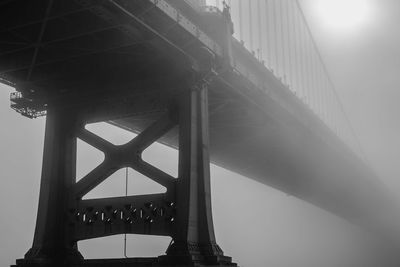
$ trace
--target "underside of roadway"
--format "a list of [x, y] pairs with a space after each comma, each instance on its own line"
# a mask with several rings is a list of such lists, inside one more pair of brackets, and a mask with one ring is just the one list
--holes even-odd
[[[138, 133], [160, 116], [175, 93], [182, 89], [182, 81], [188, 74], [201, 51], [202, 45], [182, 28], [147, 0], [121, 1], [54, 1], [50, 10], [45, 0], [32, 1], [0, 1], [0, 77], [35, 102], [45, 104], [49, 107], [66, 105], [77, 109], [94, 102], [99, 108], [88, 111], [102, 115], [101, 119]], [[262, 77], [263, 83], [261, 87], [254, 85], [251, 80], [231, 68], [224, 68], [209, 86], [210, 142], [211, 159], [213, 163], [314, 204], [346, 219], [369, 228], [384, 228], [382, 220], [388, 210], [394, 210], [394, 202], [373, 172], [333, 134], [321, 120], [278, 80], [260, 64], [238, 43], [232, 40], [233, 57]], [[207, 33], [207, 26], [199, 15], [182, 1], [168, 1], [181, 13], [200, 24]], [[173, 147], [178, 147], [176, 130], [172, 130], [159, 141]], [[131, 110], [122, 117], [114, 116], [121, 110]], [[119, 9], [113, 2], [124, 7]], [[44, 26], [43, 20], [48, 15]]]

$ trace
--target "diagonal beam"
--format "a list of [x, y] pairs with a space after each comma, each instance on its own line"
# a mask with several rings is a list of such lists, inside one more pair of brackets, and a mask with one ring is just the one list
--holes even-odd
[[[42, 19], [36, 19], [38, 20], [33, 20], [26, 23], [20, 24], [15, 25], [11, 27], [5, 27], [4, 28], [2, 24], [0, 28], [0, 33], [5, 33], [3, 32], [11, 31], [26, 27], [31, 26], [35, 24], [41, 23], [44, 20]], [[49, 16], [48, 19], [48, 20], [52, 20], [60, 18], [73, 14], [84, 11], [85, 10], [87, 10], [91, 7], [83, 7], [85, 8], [81, 8], [70, 11], [63, 12], [56, 15]], [[12, 0], [10, 1], [14, 1], [16, 0]], [[1, 7], [1, 3], [0, 5]]]
[[175, 179], [175, 178], [155, 167], [142, 160], [137, 160], [132, 166], [132, 168], [149, 178], [167, 188], [167, 190], [172, 190], [174, 185]]
[[97, 135], [94, 134], [86, 129], [82, 128], [77, 134], [78, 139], [79, 138], [90, 145], [104, 152], [110, 151], [114, 146], [113, 144], [102, 138]]
[[73, 187], [73, 192], [76, 198], [80, 199], [98, 185], [115, 172], [119, 168], [113, 168], [108, 161], [104, 161], [84, 177], [76, 183]]
[[144, 150], [153, 143], [155, 142], [166, 133], [173, 128], [176, 124], [176, 122], [172, 121], [169, 113], [168, 113], [164, 115], [150, 126], [143, 131], [126, 145], [134, 147], [139, 151], [141, 152]]
[[31, 63], [30, 67], [29, 68], [27, 76], [27, 80], [29, 81], [34, 67], [36, 63], [36, 61], [40, 46], [40, 44], [42, 41], [43, 36], [47, 25], [48, 17], [49, 19], [51, 9], [53, 4], [53, 0], [49, 0], [46, 10], [45, 16], [42, 22], [38, 38], [35, 44], [35, 48]]

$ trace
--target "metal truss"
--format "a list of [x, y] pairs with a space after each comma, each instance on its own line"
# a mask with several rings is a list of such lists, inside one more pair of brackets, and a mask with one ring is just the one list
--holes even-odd
[[[211, 211], [209, 156], [208, 88], [205, 82], [202, 86], [190, 86], [175, 95], [165, 113], [125, 145], [115, 145], [85, 129], [84, 125], [89, 121], [91, 116], [98, 118], [99, 114], [87, 113], [87, 108], [72, 110], [66, 107], [60, 108], [49, 108], [47, 118], [41, 189], [35, 235], [33, 245], [26, 255], [24, 264], [36, 264], [44, 259], [51, 264], [66, 262], [71, 265], [85, 262], [77, 249], [77, 241], [125, 233], [136, 234], [171, 236], [173, 241], [167, 249], [166, 254], [155, 259], [161, 265], [191, 264], [206, 265], [221, 265], [236, 266], [223, 252], [216, 242]], [[125, 167], [130, 167], [167, 189], [165, 193], [94, 199], [82, 199], [85, 195], [118, 170]], [[174, 128], [178, 126], [179, 152], [179, 164], [178, 177], [173, 177], [143, 160], [141, 155], [144, 150]], [[77, 147], [76, 143], [78, 138], [105, 154], [105, 160], [77, 182], [75, 176]]]

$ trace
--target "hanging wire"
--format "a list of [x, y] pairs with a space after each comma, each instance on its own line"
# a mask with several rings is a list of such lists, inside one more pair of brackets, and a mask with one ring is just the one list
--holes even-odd
[[261, 62], [263, 59], [263, 50], [262, 52], [263, 46], [263, 38], [262, 25], [261, 8], [261, 0], [258, 0], [257, 2], [257, 6], [258, 14], [257, 12], [258, 26], [258, 47], [258, 57]]
[[[350, 133], [353, 137], [356, 143], [356, 145], [360, 151], [361, 155], [360, 156], [364, 158], [365, 161], [369, 162], [360, 140], [353, 127], [340, 99], [338, 94], [333, 85], [333, 83], [325, 64], [324, 63], [317, 47], [313, 38], [311, 38], [314, 47], [325, 75], [327, 78], [329, 82], [331, 90], [333, 94], [333, 97], [336, 101], [337, 105], [339, 109], [338, 111], [342, 114], [350, 131]], [[296, 5], [304, 22], [305, 22], [305, 17], [298, 0], [295, 0]], [[307, 31], [310, 36], [312, 36], [310, 29], [309, 30], [308, 26], [306, 22]]]
[[305, 40], [306, 49], [307, 67], [307, 74], [308, 86], [310, 102], [310, 108], [313, 110], [315, 110], [315, 97], [313, 87], [312, 65], [312, 49], [310, 45], [309, 35], [308, 37], [307, 32], [305, 25], [303, 24]]
[[279, 3], [280, 24], [280, 36], [281, 40], [282, 60], [282, 73], [283, 83], [286, 84], [287, 84], [287, 73], [288, 75], [287, 68], [287, 58], [286, 43], [285, 39], [284, 20], [284, 10], [283, 1], [285, 0], [280, 0]]
[[298, 94], [300, 97], [300, 99], [304, 101], [304, 93], [302, 81], [301, 67], [301, 63], [300, 46], [301, 45], [300, 40], [298, 28], [298, 20], [297, 11], [295, 7], [294, 8], [293, 3], [294, 2], [290, 1], [292, 8], [292, 19], [294, 38], [295, 55], [295, 59], [296, 65], [295, 64], [296, 82], [297, 86]]
[[297, 25], [298, 25], [299, 40], [300, 46], [301, 66], [300, 70], [301, 69], [302, 85], [304, 97], [304, 103], [308, 105], [309, 103], [309, 94], [307, 86], [306, 69], [306, 54], [304, 37], [302, 23], [301, 24], [301, 19], [298, 13], [297, 12], [297, 17], [298, 21]]
[[319, 66], [319, 72], [318, 76], [319, 78], [320, 92], [321, 110], [321, 117], [323, 121], [325, 116], [325, 115], [324, 92], [324, 77], [323, 72], [321, 66]]
[[249, 5], [248, 6], [248, 10], [249, 26], [249, 30], [250, 48], [251, 52], [254, 52], [254, 42], [253, 25], [253, 19], [252, 19], [254, 14], [252, 14], [253, 9], [252, 6], [253, 6], [252, 4], [254, 0], [248, 0]]
[[290, 28], [290, 18], [289, 20], [290, 13], [288, 0], [286, 0], [282, 3], [284, 3], [285, 19], [286, 43], [287, 41], [286, 49], [287, 47], [287, 70], [288, 68], [287, 77], [287, 82], [291, 91], [294, 92], [293, 87], [293, 74], [292, 70], [293, 66], [292, 57], [292, 53], [291, 44], [292, 44]]
[[243, 39], [243, 23], [242, 6], [242, 1], [239, 1], [239, 32], [240, 30], [239, 37], [241, 42], [245, 41]]
[[285, 78], [285, 60], [284, 45], [283, 32], [282, 7], [282, 2], [278, 1], [276, 6], [277, 22], [277, 38], [279, 42], [279, 47], [278, 45], [279, 53], [280, 76], [284, 82]]
[[297, 22], [298, 28], [298, 32], [300, 48], [300, 53], [301, 69], [300, 67], [301, 72], [300, 76], [302, 81], [302, 86], [304, 98], [304, 103], [308, 104], [308, 93], [306, 79], [306, 67], [305, 62], [304, 37], [302, 33], [303, 33], [301, 25], [300, 17], [298, 12], [296, 12], [298, 21]]
[[292, 67], [293, 83], [293, 88], [295, 93], [295, 95], [296, 93], [301, 100], [302, 96], [300, 92], [299, 80], [298, 69], [299, 68], [298, 61], [298, 45], [295, 21], [295, 14], [293, 7], [293, 3], [292, 1], [288, 1], [289, 16], [289, 22], [288, 22], [291, 29], [290, 32], [292, 39], [291, 37], [292, 51], [292, 61], [293, 69]]
[[314, 55], [314, 51], [312, 48], [312, 44], [310, 44], [310, 74], [312, 85], [311, 87], [313, 91], [314, 97], [314, 111], [317, 115], [318, 113], [318, 90], [316, 82], [315, 64], [316, 64]]
[[[125, 170], [125, 197], [129, 196], [128, 195], [128, 167], [126, 167]], [[124, 237], [124, 257], [127, 258], [128, 258], [127, 253], [127, 235], [125, 232]]]
[[286, 20], [285, 21], [286, 30], [287, 36], [286, 34], [287, 41], [287, 45], [288, 53], [287, 51], [288, 57], [288, 72], [287, 76], [288, 82], [289, 87], [292, 92], [296, 92], [293, 88], [293, 65], [294, 67], [293, 61], [293, 57], [292, 44], [293, 44], [291, 32], [290, 18], [290, 8], [289, 4], [287, 0], [284, 1], [285, 5], [285, 11], [286, 17], [285, 15]]
[[267, 30], [267, 37], [266, 41], [267, 47], [267, 59], [268, 63], [267, 64], [270, 70], [271, 69], [272, 69], [272, 46], [272, 41], [271, 43], [272, 36], [272, 32], [271, 27], [272, 23], [270, 23], [271, 17], [269, 14], [270, 14], [270, 0], [266, 0], [265, 7], [266, 20], [265, 18], [266, 23], [265, 27]]
[[319, 73], [318, 62], [315, 53], [313, 55], [315, 67], [314, 73], [315, 71], [315, 81], [317, 93], [318, 112], [317, 115], [321, 118], [322, 111], [321, 96], [321, 88], [319, 82], [319, 77], [321, 74]]
[[278, 40], [277, 35], [278, 37], [276, 22], [276, 5], [275, 1], [271, 1], [271, 5], [272, 21], [273, 32], [274, 48], [272, 52], [275, 55], [274, 60], [274, 64], [275, 74], [278, 74], [279, 66], [278, 53], [278, 49], [279, 43], [278, 45]]
[[324, 114], [324, 120], [326, 120], [326, 122], [329, 122], [329, 112], [328, 101], [327, 94], [328, 88], [328, 84], [327, 80], [325, 76], [323, 76], [323, 80], [322, 81], [324, 90], [323, 91], [323, 96]]
[[[238, 25], [238, 37], [240, 41], [247, 42], [246, 48], [257, 53], [258, 58], [266, 60], [267, 64], [274, 72], [277, 77], [283, 78], [299, 96], [327, 125], [350, 146], [355, 145], [355, 151], [361, 152], [362, 157], [366, 158], [359, 139], [354, 130], [335, 89], [326, 67], [319, 52], [298, 0], [278, 0], [260, 0], [256, 1], [250, 0], [239, 0], [235, 1], [228, 0], [229, 4], [234, 4], [237, 13]], [[265, 16], [260, 16], [261, 10], [265, 10]], [[213, 0], [218, 6], [221, 1]]]

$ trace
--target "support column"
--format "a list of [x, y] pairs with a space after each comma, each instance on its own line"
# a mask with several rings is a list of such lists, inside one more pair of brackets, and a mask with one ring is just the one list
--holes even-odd
[[24, 262], [28, 263], [40, 264], [37, 266], [52, 266], [56, 264], [60, 266], [69, 261], [79, 260], [83, 258], [77, 250], [76, 243], [71, 243], [68, 238], [65, 231], [66, 211], [68, 200], [68, 189], [75, 183], [76, 153], [76, 139], [74, 135], [75, 123], [75, 116], [64, 110], [49, 109], [46, 120], [44, 150], [42, 168], [39, 203], [34, 239], [32, 248], [26, 253]]
[[208, 100], [208, 88], [205, 86], [201, 88], [194, 88], [180, 96], [178, 107], [179, 117], [179, 171], [176, 189], [176, 203], [177, 215], [175, 229], [173, 235], [173, 242], [169, 247], [167, 251], [167, 256], [160, 257], [160, 261], [177, 264], [226, 265], [237, 265], [231, 263], [231, 258], [223, 256], [223, 252], [216, 242], [213, 225], [211, 202], [210, 175], [209, 143]]
[[[177, 97], [176, 103], [170, 105], [169, 112], [142, 131], [139, 135], [123, 146], [116, 146], [84, 129], [79, 118], [84, 115], [84, 111], [77, 109], [73, 115], [67, 110], [49, 109], [46, 122], [45, 139], [39, 205], [33, 246], [25, 256], [24, 260], [17, 261], [17, 266], [23, 267], [84, 266], [91, 262], [85, 261], [77, 250], [77, 241], [92, 238], [125, 233], [156, 235], [170, 235], [174, 240], [167, 250], [167, 255], [152, 259], [154, 264], [173, 266], [206, 266], [217, 265], [236, 266], [223, 252], [216, 243], [213, 225], [211, 202], [209, 145], [208, 98], [207, 83], [202, 79], [203, 86], [199, 87], [194, 86]], [[91, 200], [81, 200], [83, 196], [103, 181], [116, 169], [129, 166], [167, 188], [167, 193]], [[179, 167], [178, 180], [142, 160], [141, 152], [178, 124], [179, 126]], [[76, 183], [76, 137], [105, 152], [106, 160]], [[128, 262], [122, 259], [115, 261], [113, 266], [123, 266]], [[107, 261], [98, 260], [98, 265], [107, 266]]]

